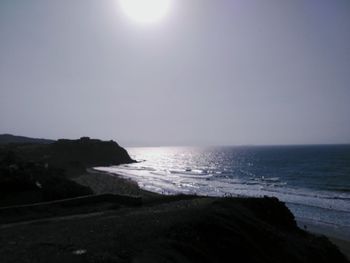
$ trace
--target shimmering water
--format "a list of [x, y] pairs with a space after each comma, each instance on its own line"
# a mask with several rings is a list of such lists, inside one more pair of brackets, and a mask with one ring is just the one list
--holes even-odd
[[182, 147], [134, 148], [128, 148], [130, 155], [140, 163], [111, 167], [101, 167], [97, 169], [119, 174], [137, 181], [139, 186], [150, 191], [166, 194], [184, 193], [217, 196], [231, 195], [236, 196], [274, 196], [285, 202], [297, 217], [317, 223], [330, 225], [350, 233], [350, 145], [340, 146], [300, 146], [218, 147], [204, 148]]

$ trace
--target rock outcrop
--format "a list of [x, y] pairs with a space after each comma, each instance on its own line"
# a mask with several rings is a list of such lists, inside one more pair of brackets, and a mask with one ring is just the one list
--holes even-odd
[[115, 141], [103, 141], [95, 139], [91, 139], [88, 137], [83, 137], [78, 140], [71, 140], [61, 139], [49, 146], [46, 157], [48, 162], [60, 166], [82, 166], [87, 167], [100, 166], [117, 165], [135, 162], [130, 157], [126, 150], [118, 145]]

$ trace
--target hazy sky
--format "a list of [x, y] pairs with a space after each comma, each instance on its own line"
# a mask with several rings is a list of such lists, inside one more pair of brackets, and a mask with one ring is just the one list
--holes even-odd
[[167, 17], [157, 23], [146, 25], [134, 22], [122, 13], [117, 0], [0, 0], [0, 132], [47, 138], [75, 138], [85, 136], [116, 140], [123, 145], [293, 144], [314, 143], [350, 143], [350, 0], [175, 0]]

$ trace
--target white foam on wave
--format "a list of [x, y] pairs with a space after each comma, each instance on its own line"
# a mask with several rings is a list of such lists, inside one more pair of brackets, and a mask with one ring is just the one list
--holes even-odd
[[181, 167], [174, 167], [170, 171], [164, 167], [161, 169], [156, 169], [138, 164], [134, 165], [105, 167], [97, 167], [96, 170], [107, 172], [111, 174], [117, 174], [123, 177], [136, 181], [141, 188], [153, 192], [170, 195], [182, 193], [185, 194], [195, 194], [207, 196], [232, 196], [261, 197], [265, 196], [276, 197], [281, 201], [286, 203], [298, 220], [313, 220], [314, 222], [329, 225], [336, 225], [337, 228], [350, 234], [350, 193], [339, 193], [328, 191], [319, 191], [308, 189], [294, 188], [288, 187], [285, 182], [281, 181], [279, 177], [250, 177], [246, 178], [236, 177], [229, 177], [204, 169], [181, 169]]
[[95, 168], [98, 170], [121, 175], [127, 178], [135, 180], [142, 188], [147, 190], [165, 194], [171, 194], [186, 193], [213, 196], [226, 196], [224, 195], [257, 197], [266, 196], [274, 196], [287, 203], [307, 206], [311, 206], [350, 213], [350, 195], [346, 193], [336, 194], [325, 191], [315, 191], [307, 189], [295, 189], [287, 187], [284, 182], [278, 182], [279, 178], [275, 177], [250, 180], [245, 180], [237, 178], [226, 178], [214, 177], [213, 174], [204, 174], [198, 170], [198, 172], [179, 170], [165, 171], [158, 171], [145, 167], [145, 170], [136, 166], [134, 170], [129, 166], [116, 166], [114, 167], [101, 167]]
[[[299, 149], [285, 148], [281, 153], [279, 149], [251, 148], [244, 148], [224, 147], [207, 149], [186, 147], [158, 147], [154, 148], [134, 148], [128, 149], [134, 159], [142, 159], [141, 162], [125, 166], [102, 168], [106, 171], [118, 174], [136, 181], [141, 188], [158, 193], [169, 194], [181, 193], [214, 196], [247, 196], [252, 197], [273, 196], [286, 203], [298, 220], [302, 218], [329, 225], [350, 226], [350, 198], [349, 185], [345, 179], [335, 180], [334, 176], [337, 172], [334, 156], [321, 156], [318, 163], [309, 164], [308, 160], [303, 158], [289, 159], [290, 155], [285, 155], [286, 151], [296, 157], [300, 151], [305, 154], [305, 149]], [[323, 166], [333, 167], [334, 171], [322, 171]], [[307, 149], [307, 157], [313, 159], [308, 153], [311, 149]], [[339, 174], [344, 177], [344, 171]], [[339, 184], [343, 180], [345, 184]], [[344, 231], [350, 234], [350, 231]]]

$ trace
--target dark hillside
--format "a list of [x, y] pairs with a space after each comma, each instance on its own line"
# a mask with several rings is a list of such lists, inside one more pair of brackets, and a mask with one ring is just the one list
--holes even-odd
[[86, 168], [96, 166], [116, 165], [133, 162], [126, 150], [121, 147], [114, 141], [104, 141], [92, 139], [85, 137], [78, 140], [66, 140], [62, 139], [50, 144], [26, 144], [6, 144], [0, 146], [0, 206], [19, 204], [31, 203], [69, 198], [78, 196], [92, 194], [91, 188], [80, 185], [69, 179], [80, 175], [85, 172]]
[[81, 171], [88, 167], [99, 166], [116, 165], [135, 162], [133, 161], [128, 154], [126, 150], [113, 141], [104, 141], [95, 139], [91, 139], [88, 137], [83, 137], [77, 140], [73, 140], [61, 139], [50, 144], [37, 144], [33, 143], [29, 144], [12, 144], [2, 145], [0, 148], [0, 158], [5, 155], [11, 152], [15, 153], [18, 158], [24, 161], [34, 162], [38, 162], [63, 169], [67, 172], [76, 171]]
[[54, 142], [54, 140], [42, 139], [32, 138], [21, 136], [17, 136], [9, 134], [1, 134], [0, 137], [0, 144], [21, 143], [20, 144], [28, 143], [43, 144], [49, 144]]
[[99, 166], [116, 165], [133, 162], [126, 150], [113, 141], [103, 141], [86, 137], [83, 137], [78, 140], [71, 140], [61, 139], [51, 145], [48, 150], [48, 158], [49, 162], [60, 166], [72, 166], [70, 167], [81, 166], [88, 167]]

